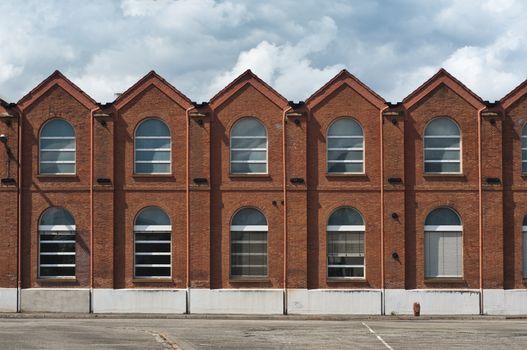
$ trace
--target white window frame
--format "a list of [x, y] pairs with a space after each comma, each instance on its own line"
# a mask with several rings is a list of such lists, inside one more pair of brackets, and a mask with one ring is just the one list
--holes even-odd
[[[364, 129], [360, 123], [354, 118], [350, 117], [339, 117], [333, 121], [329, 126], [326, 133], [326, 173], [330, 175], [337, 174], [365, 174], [366, 167], [365, 166], [365, 144]], [[335, 136], [330, 136], [329, 132], [336, 122], [344, 119], [349, 119], [355, 122], [360, 128], [362, 132], [362, 136], [341, 136], [343, 135]], [[329, 160], [329, 151], [362, 151], [362, 160]], [[337, 148], [329, 148], [329, 138], [334, 139], [344, 138], [347, 139], [362, 139], [362, 147]], [[330, 163], [362, 164], [362, 172], [334, 172], [329, 170]]]
[[523, 174], [527, 174], [527, 171], [524, 171], [523, 168], [523, 164], [525, 164], [527, 163], [527, 159], [524, 159], [523, 155], [523, 151], [527, 151], [527, 124], [525, 125], [524, 125], [522, 129], [521, 140], [521, 173]]
[[[229, 168], [229, 173], [232, 175], [242, 175], [249, 174], [264, 175], [268, 174], [268, 156], [269, 138], [268, 131], [263, 122], [257, 118], [252, 116], [246, 116], [238, 119], [233, 125], [230, 132], [229, 155], [230, 159]], [[265, 132], [265, 136], [233, 136], [232, 134], [234, 129], [238, 123], [247, 119], [253, 119], [260, 123], [263, 128]], [[232, 148], [232, 139], [265, 139], [265, 148]], [[233, 160], [233, 151], [244, 151], [265, 152], [265, 160]], [[232, 172], [232, 164], [265, 164], [265, 172]]]
[[[69, 122], [64, 119], [60, 118], [54, 118], [45, 122], [40, 130], [39, 137], [39, 154], [38, 171], [39, 175], [76, 175], [76, 133], [74, 128]], [[73, 136], [41, 136], [43, 131], [48, 125], [51, 121], [55, 121], [57, 120], [66, 123], [72, 128], [73, 132]], [[41, 140], [74, 140], [74, 148], [61, 148], [53, 149], [51, 148], [47, 149], [43, 149]], [[73, 164], [73, 172], [60, 173], [46, 172], [42, 172], [41, 164]], [[73, 160], [63, 161], [42, 161], [42, 152], [53, 152], [60, 153], [62, 152], [73, 153]]]
[[[72, 264], [41, 264], [41, 256], [45, 255], [48, 256], [58, 256], [73, 255], [76, 261], [76, 225], [39, 225], [38, 230], [38, 279], [76, 279], [76, 262]], [[42, 276], [41, 269], [43, 267], [74, 267], [74, 272], [73, 276], [64, 275]], [[41, 252], [41, 244], [74, 244], [73, 252]], [[42, 241], [41, 235], [60, 235], [64, 235], [73, 236], [73, 239], [67, 240], [58, 240]]]
[[[149, 117], [140, 121], [137, 125], [134, 132], [134, 175], [172, 175], [172, 134], [169, 125], [163, 120], [159, 118], [153, 117]], [[143, 123], [144, 123], [150, 120], [155, 120], [164, 124], [167, 128], [169, 132], [169, 136], [137, 136], [137, 132]], [[169, 144], [168, 148], [137, 148], [137, 139], [144, 139], [169, 140]], [[137, 160], [137, 152], [169, 152], [169, 160]], [[170, 164], [168, 172], [137, 172], [137, 164]]]
[[[423, 138], [423, 170], [425, 174], [462, 174], [463, 170], [462, 158], [462, 134], [460, 126], [450, 117], [443, 116], [431, 119], [426, 125], [424, 129]], [[426, 135], [426, 131], [430, 124], [434, 121], [440, 119], [446, 119], [453, 123], [458, 128], [459, 132], [459, 136], [439, 135]], [[426, 151], [459, 151], [459, 160], [427, 160], [426, 155]], [[456, 138], [454, 137], [459, 137], [459, 147], [426, 147], [426, 139]], [[459, 163], [459, 172], [436, 172], [426, 171], [426, 163], [434, 164], [443, 163]]]

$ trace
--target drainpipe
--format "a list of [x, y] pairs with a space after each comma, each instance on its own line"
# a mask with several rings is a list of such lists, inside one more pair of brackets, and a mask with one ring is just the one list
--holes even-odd
[[189, 170], [190, 162], [190, 117], [189, 112], [196, 107], [192, 106], [185, 110], [186, 122], [186, 166], [185, 164], [186, 172], [186, 290], [186, 313], [189, 314], [190, 312], [190, 283], [191, 285], [190, 276], [190, 168]]
[[381, 315], [385, 315], [385, 272], [384, 265], [385, 261], [384, 256], [384, 157], [383, 124], [383, 112], [389, 107], [385, 105], [385, 107], [381, 109], [379, 114], [380, 140], [380, 205], [380, 218], [381, 216], [380, 224], [380, 228], [381, 238], [380, 242], [381, 272]]
[[487, 107], [481, 107], [477, 112], [478, 121], [477, 124], [478, 150], [478, 219], [479, 241], [479, 289], [480, 295], [479, 306], [481, 316], [484, 312], [483, 291], [483, 214], [482, 191], [482, 153], [481, 124], [481, 112]]
[[17, 222], [18, 226], [17, 243], [17, 312], [21, 312], [21, 295], [22, 273], [22, 261], [21, 263], [22, 255], [21, 243], [22, 241], [22, 158], [22, 125], [23, 121], [22, 114], [20, 110], [18, 110], [18, 123], [17, 127], [18, 141], [17, 157], [18, 165], [18, 171], [17, 178], [18, 176], [17, 196]]
[[89, 296], [90, 294], [89, 312], [92, 313], [93, 311], [93, 299], [94, 277], [94, 180], [94, 116], [94, 112], [100, 108], [94, 108], [90, 110], [90, 182], [89, 180], [90, 186], [90, 238], [89, 236], [90, 243], [89, 266], [90, 272], [90, 276], [89, 285], [90, 291]]
[[283, 133], [282, 134], [282, 143], [283, 179], [283, 229], [284, 233], [283, 238], [283, 257], [284, 261], [283, 270], [283, 314], [287, 315], [288, 311], [287, 294], [287, 264], [288, 260], [287, 255], [288, 251], [287, 240], [288, 236], [287, 213], [287, 176], [286, 145], [286, 123], [287, 113], [293, 109], [291, 106], [283, 111], [282, 120]]

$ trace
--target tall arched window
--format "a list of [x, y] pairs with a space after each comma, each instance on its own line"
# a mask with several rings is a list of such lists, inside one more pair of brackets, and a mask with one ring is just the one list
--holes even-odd
[[333, 212], [328, 221], [327, 228], [327, 274], [328, 278], [361, 278], [365, 276], [364, 245], [364, 238], [365, 226], [364, 221], [361, 215], [356, 209], [349, 207], [342, 207]]
[[57, 207], [49, 207], [42, 215], [39, 221], [39, 278], [74, 278], [76, 262], [75, 256], [76, 246], [76, 228], [74, 218], [66, 209]]
[[527, 124], [523, 127], [522, 132], [522, 139], [521, 137], [522, 143], [522, 173], [527, 173]]
[[171, 140], [170, 131], [167, 125], [161, 120], [154, 118], [149, 118], [140, 123], [135, 132], [135, 163], [134, 174], [171, 174]]
[[429, 213], [425, 221], [425, 277], [462, 277], [463, 273], [462, 260], [463, 253], [462, 232], [462, 225], [461, 220], [457, 213], [449, 208], [438, 208]]
[[238, 211], [232, 219], [230, 228], [231, 232], [231, 277], [263, 277], [267, 276], [268, 269], [267, 248], [267, 239], [268, 227], [266, 218], [259, 210], [252, 208], [245, 208]]
[[230, 172], [234, 174], [259, 173], [263, 174], [267, 173], [267, 133], [263, 124], [255, 118], [251, 117], [245, 117], [236, 122], [231, 131], [230, 144]]
[[327, 173], [364, 173], [364, 141], [362, 128], [353, 118], [339, 118], [329, 127], [327, 135]]
[[461, 143], [460, 130], [456, 123], [448, 118], [442, 117], [433, 119], [425, 128], [424, 139], [424, 167], [426, 173], [461, 173]]
[[45, 123], [40, 132], [39, 143], [39, 174], [61, 175], [62, 174], [75, 174], [76, 152], [76, 147], [75, 132], [72, 126], [66, 121], [62, 119], [53, 119]]
[[527, 280], [527, 215], [526, 215], [523, 220], [522, 231], [523, 240], [522, 241], [523, 252], [522, 256], [523, 264], [523, 278]]
[[170, 219], [166, 213], [159, 207], [151, 206], [141, 210], [137, 216], [134, 223], [134, 278], [166, 278], [171, 276], [171, 236], [172, 228]]

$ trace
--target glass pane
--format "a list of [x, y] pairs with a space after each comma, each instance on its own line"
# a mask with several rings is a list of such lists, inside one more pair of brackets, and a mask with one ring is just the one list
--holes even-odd
[[522, 171], [523, 173], [527, 173], [527, 162], [522, 162]]
[[523, 273], [523, 277], [526, 278], [527, 278], [527, 232], [523, 232]]
[[170, 248], [170, 244], [168, 243], [136, 243], [135, 247], [135, 251], [138, 252], [163, 252], [170, 253], [171, 249]]
[[435, 136], [440, 135], [444, 136], [451, 135], [455, 135], [459, 136], [460, 132], [458, 127], [453, 121], [448, 118], [436, 118], [429, 123], [425, 131], [425, 135], [433, 135]]
[[328, 225], [364, 225], [364, 222], [359, 212], [353, 208], [348, 207], [344, 207], [336, 210], [330, 217], [328, 221]]
[[361, 173], [364, 171], [363, 168], [363, 163], [328, 163], [328, 172], [333, 173]]
[[449, 208], [439, 208], [432, 211], [426, 218], [425, 225], [461, 225], [461, 221], [459, 217], [456, 212]]
[[75, 243], [54, 243], [56, 244], [50, 243], [41, 243], [40, 246], [40, 252], [75, 252]]
[[136, 232], [135, 234], [136, 240], [141, 240], [158, 241], [160, 240], [165, 241], [170, 241], [171, 239], [171, 233], [169, 232]]
[[431, 151], [427, 150], [425, 152], [425, 159], [428, 160], [459, 160], [460, 158], [460, 151], [436, 150]]
[[75, 164], [68, 164], [46, 163], [40, 163], [40, 174], [75, 174]]
[[43, 264], [75, 264], [75, 255], [47, 255], [43, 254], [45, 255], [40, 255], [40, 263]]
[[51, 207], [46, 210], [42, 216], [40, 220], [39, 225], [75, 225], [75, 222], [72, 216], [66, 209], [58, 207]]
[[362, 160], [363, 158], [363, 151], [329, 151], [328, 154], [328, 160]]
[[522, 150], [522, 160], [527, 161], [527, 150]]
[[343, 267], [329, 267], [328, 270], [328, 277], [332, 278], [353, 277], [364, 277], [364, 268], [362, 267], [353, 267], [349, 268]]
[[156, 160], [170, 161], [170, 151], [136, 151], [136, 160], [141, 161], [149, 161]]
[[231, 132], [231, 136], [266, 136], [266, 132], [265, 128], [261, 122], [254, 118], [242, 118], [236, 123]]
[[41, 150], [52, 149], [75, 149], [75, 139], [41, 139], [40, 142], [40, 148]]
[[332, 138], [328, 137], [327, 142], [327, 147], [331, 149], [332, 148], [352, 148], [363, 147], [363, 138]]
[[231, 160], [261, 160], [265, 161], [266, 160], [267, 152], [265, 151], [231, 151]]
[[425, 138], [424, 141], [425, 148], [451, 148], [460, 147], [460, 138], [458, 137], [450, 137], [446, 138]]
[[40, 277], [75, 277], [75, 267], [40, 267]]
[[331, 126], [328, 131], [328, 136], [362, 136], [363, 132], [361, 126], [354, 120], [350, 118], [342, 118], [335, 121]]
[[267, 165], [264, 163], [231, 163], [231, 173], [266, 173], [267, 171]]
[[166, 264], [170, 265], [171, 261], [171, 259], [170, 255], [137, 255], [136, 253], [135, 259], [135, 263], [138, 264]]
[[169, 129], [165, 123], [158, 119], [147, 119], [141, 123], [138, 127], [136, 131], [136, 136], [170, 136], [170, 132]]
[[265, 138], [232, 138], [231, 141], [231, 148], [257, 148], [266, 149], [267, 139]]
[[75, 136], [74, 129], [69, 123], [64, 120], [60, 119], [55, 119], [47, 122], [44, 126], [41, 131], [41, 137], [64, 137], [68, 136], [70, 137]]
[[136, 149], [160, 149], [158, 148], [170, 149], [170, 139], [146, 139], [136, 138], [135, 143], [136, 141]]
[[159, 174], [163, 173], [170, 174], [171, 170], [170, 172], [171, 164], [169, 163], [155, 164], [149, 163], [136, 163], [136, 167], [135, 172], [138, 174]]
[[425, 172], [438, 173], [459, 173], [460, 171], [460, 163], [456, 162], [457, 163], [432, 163], [429, 162], [425, 163]]
[[[265, 217], [259, 210], [252, 208], [245, 208], [238, 211], [235, 215], [232, 220], [232, 225], [268, 225]], [[265, 232], [262, 234], [266, 236]]]
[[161, 208], [153, 206], [143, 208], [140, 213], [136, 218], [135, 225], [170, 225], [170, 219], [166, 213]]
[[135, 277], [170, 277], [171, 275], [171, 268], [169, 267], [136, 267], [135, 270]]
[[75, 161], [75, 151], [70, 152], [66, 151], [41, 151], [40, 154], [40, 160], [43, 161]]

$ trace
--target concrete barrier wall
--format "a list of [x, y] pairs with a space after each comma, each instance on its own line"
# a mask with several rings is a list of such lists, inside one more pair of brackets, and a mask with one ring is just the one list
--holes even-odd
[[186, 289], [93, 289], [93, 313], [165, 313], [182, 314], [186, 312]]
[[16, 312], [17, 310], [17, 288], [0, 288], [0, 312]]
[[373, 289], [362, 289], [358, 290], [342, 289], [337, 289], [333, 290], [323, 289], [310, 290], [306, 289], [290, 289], [288, 292], [288, 314], [323, 314], [334, 315], [353, 314], [376, 315], [381, 314], [381, 290]]
[[509, 290], [495, 289], [484, 289], [483, 291], [484, 313], [490, 315], [527, 315], [527, 289], [513, 289]]
[[30, 289], [21, 289], [21, 312], [67, 312], [88, 313], [90, 310], [90, 293], [89, 289], [71, 288], [72, 289], [62, 288], [30, 288]]
[[230, 314], [283, 314], [283, 289], [190, 289], [190, 313]]
[[385, 292], [385, 315], [396, 314], [413, 314], [413, 306], [414, 302], [420, 303], [421, 309], [421, 315], [466, 315], [479, 314], [479, 290], [415, 290], [393, 289], [387, 289]]

